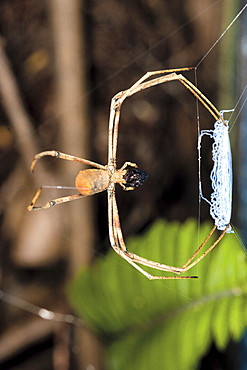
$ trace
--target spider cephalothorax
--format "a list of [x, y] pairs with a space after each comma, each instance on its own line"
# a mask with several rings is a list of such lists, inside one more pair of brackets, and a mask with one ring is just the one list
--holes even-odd
[[123, 177], [123, 179], [127, 182], [123, 185], [127, 188], [136, 188], [142, 186], [148, 177], [148, 173], [144, 171], [139, 170], [139, 169], [128, 165], [126, 169], [126, 173]]

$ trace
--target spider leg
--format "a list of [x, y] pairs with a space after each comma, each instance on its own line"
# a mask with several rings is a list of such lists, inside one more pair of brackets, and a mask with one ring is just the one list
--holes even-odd
[[140, 272], [150, 280], [165, 279], [186, 279], [197, 278], [197, 276], [156, 276], [149, 273], [137, 264], [141, 264], [161, 271], [172, 272], [178, 274], [183, 273], [182, 269], [171, 266], [164, 265], [144, 258], [137, 255], [128, 251], [125, 244], [122, 233], [121, 228], [118, 211], [114, 190], [108, 190], [108, 212], [109, 232], [109, 236], [111, 245], [115, 252], [129, 263], [136, 269]]
[[220, 119], [224, 122], [225, 125], [227, 125], [223, 117], [217, 109], [209, 99], [192, 83], [188, 80], [182, 75], [180, 74], [181, 75], [176, 75], [178, 76], [178, 80], [198, 99], [205, 107], [215, 119], [216, 121]]
[[132, 162], [126, 161], [128, 162], [125, 162], [121, 168], [118, 170], [120, 171], [124, 170], [127, 166], [129, 166], [133, 167], [138, 168], [137, 164]]
[[[112, 168], [116, 168], [116, 153], [117, 147], [118, 133], [120, 114], [121, 106], [126, 98], [140, 91], [155, 85], [165, 82], [178, 79], [178, 75], [174, 72], [181, 71], [187, 71], [194, 68], [187, 68], [166, 70], [150, 72], [148, 72], [143, 76], [133, 85], [129, 89], [122, 91], [118, 93], [113, 97], [111, 101], [110, 112], [109, 124], [108, 147], [108, 165], [112, 165]], [[171, 73], [168, 75], [163, 76], [146, 81], [144, 81], [151, 77], [158, 74], [164, 74], [166, 73]]]
[[[127, 98], [142, 90], [146, 89], [153, 86], [167, 82], [176, 80], [180, 82], [199, 100], [216, 120], [221, 120], [226, 126], [225, 120], [217, 109], [205, 95], [192, 83], [188, 80], [182, 75], [175, 72], [187, 71], [192, 69], [195, 67], [189, 67], [187, 68], [181, 68], [177, 69], [163, 70], [148, 72], [143, 76], [133, 85], [129, 89], [122, 91], [118, 93], [112, 98], [110, 110], [108, 143], [109, 147], [108, 152], [108, 165], [112, 166], [112, 170], [116, 169], [116, 155], [119, 123], [121, 106], [126, 98]], [[162, 75], [158, 77], [154, 77], [157, 75]]]
[[194, 253], [182, 267], [182, 268], [186, 268], [193, 260], [196, 256], [201, 250], [208, 241], [213, 234], [216, 229], [216, 225], [214, 225], [205, 239]]
[[[231, 225], [227, 225], [225, 229], [220, 235], [214, 243], [199, 257], [195, 260], [196, 261], [191, 262], [199, 252], [205, 245], [212, 235], [216, 228], [216, 226], [214, 226], [206, 238], [200, 246], [188, 261], [180, 268], [178, 267], [168, 266], [151, 261], [146, 262], [147, 260], [140, 257], [131, 253], [129, 253], [130, 256], [133, 255], [133, 259], [135, 262], [163, 271], [167, 271], [175, 273], [184, 273], [186, 272], [193, 267], [198, 263], [208, 254], [215, 248], [224, 236], [227, 230], [230, 226]], [[194, 276], [188, 276], [190, 277], [185, 277], [188, 278], [194, 278]], [[157, 277], [161, 279], [163, 277]], [[177, 278], [182, 278], [180, 277], [174, 277]]]
[[79, 162], [90, 166], [102, 169], [106, 169], [106, 166], [101, 165], [97, 163], [81, 158], [71, 155], [57, 151], [53, 150], [51, 151], [46, 151], [36, 154], [33, 160], [30, 169], [32, 173], [33, 171], [37, 161], [41, 158], [45, 156], [51, 156], [57, 158], [66, 160]]
[[230, 226], [230, 224], [228, 224], [217, 239], [202, 255], [195, 260], [196, 261], [191, 262], [195, 257], [198, 253], [204, 246], [212, 235], [216, 228], [216, 225], [214, 226], [204, 241], [196, 251], [190, 258], [183, 266], [182, 268], [184, 273], [185, 272], [187, 271], [198, 263], [208, 254], [214, 249], [224, 236]]
[[193, 260], [205, 245], [208, 241], [216, 229], [216, 226], [214, 226], [207, 236], [203, 242], [195, 252], [189, 259], [181, 268], [162, 264], [146, 259], [128, 251], [123, 238], [118, 212], [115, 194], [109, 199], [111, 206], [109, 204], [109, 231], [111, 235], [110, 239], [112, 247], [115, 251], [118, 254], [149, 279], [151, 280], [158, 279], [186, 279], [197, 278], [197, 276], [159, 276], [153, 275], [147, 272], [137, 264], [139, 264], [156, 269], [162, 271], [171, 272], [177, 274], [183, 273], [187, 271], [193, 267], [198, 263], [208, 254], [214, 249], [224, 236], [226, 232], [230, 225], [227, 225], [225, 229], [211, 246], [198, 258], [194, 262]]
[[135, 190], [135, 187], [126, 187], [125, 184], [124, 184], [120, 182], [119, 184], [123, 189], [125, 191]]
[[41, 206], [34, 206], [38, 199], [41, 193], [42, 189], [42, 187], [40, 187], [34, 196], [30, 204], [27, 209], [30, 211], [35, 210], [40, 210], [49, 208], [58, 204], [59, 204], [72, 201], [72, 200], [76, 200], [82, 197], [84, 197], [84, 195], [80, 194], [81, 193], [75, 195], [67, 196], [55, 199], [48, 202], [45, 205]]

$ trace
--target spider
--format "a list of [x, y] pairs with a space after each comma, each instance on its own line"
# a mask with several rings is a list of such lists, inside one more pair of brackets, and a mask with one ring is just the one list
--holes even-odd
[[163, 264], [146, 259], [127, 250], [124, 240], [121, 228], [115, 192], [115, 184], [119, 184], [124, 190], [133, 190], [143, 184], [147, 177], [147, 173], [138, 169], [137, 164], [130, 162], [125, 162], [123, 166], [117, 170], [116, 165], [116, 156], [118, 136], [118, 132], [121, 107], [125, 99], [140, 91], [159, 84], [170, 81], [180, 81], [205, 107], [217, 121], [221, 121], [224, 125], [228, 126], [223, 117], [211, 102], [201, 93], [199, 89], [182, 75], [176, 72], [187, 71], [194, 67], [173, 69], [148, 72], [129, 88], [116, 94], [111, 101], [109, 123], [108, 150], [108, 161], [107, 165], [103, 165], [81, 158], [56, 151], [45, 151], [40, 153], [35, 156], [31, 165], [31, 172], [33, 172], [37, 161], [44, 156], [50, 156], [66, 160], [79, 162], [95, 168], [79, 171], [75, 181], [75, 185], [78, 191], [78, 194], [55, 199], [48, 202], [42, 206], [34, 206], [42, 190], [42, 186], [38, 189], [28, 209], [28, 211], [46, 209], [61, 203], [67, 202], [98, 193], [107, 190], [108, 198], [108, 212], [109, 234], [110, 243], [115, 252], [150, 280], [159, 279], [186, 279], [197, 278], [197, 276], [159, 276], [153, 275], [143, 269], [141, 266], [146, 266], [161, 271], [174, 273], [178, 275], [187, 271], [194, 266], [206, 256], [220, 241], [231, 225], [227, 224], [222, 232], [215, 242], [199, 257], [195, 258], [208, 241], [216, 229], [216, 224], [212, 229], [202, 243], [194, 253], [182, 267], [176, 267]]

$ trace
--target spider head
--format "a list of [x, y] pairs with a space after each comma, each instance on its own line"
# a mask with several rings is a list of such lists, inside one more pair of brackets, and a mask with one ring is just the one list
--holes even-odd
[[123, 177], [123, 178], [125, 181], [124, 187], [128, 190], [128, 188], [136, 188], [142, 186], [148, 176], [147, 172], [139, 170], [139, 169], [128, 165], [126, 168], [126, 172]]

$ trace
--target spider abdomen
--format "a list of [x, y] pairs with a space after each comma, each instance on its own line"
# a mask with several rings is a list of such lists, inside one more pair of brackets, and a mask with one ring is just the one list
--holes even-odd
[[95, 194], [103, 191], [106, 190], [109, 184], [109, 174], [107, 170], [95, 169], [87, 169], [79, 172], [77, 176], [75, 181], [75, 185], [80, 194], [84, 195], [86, 196]]

